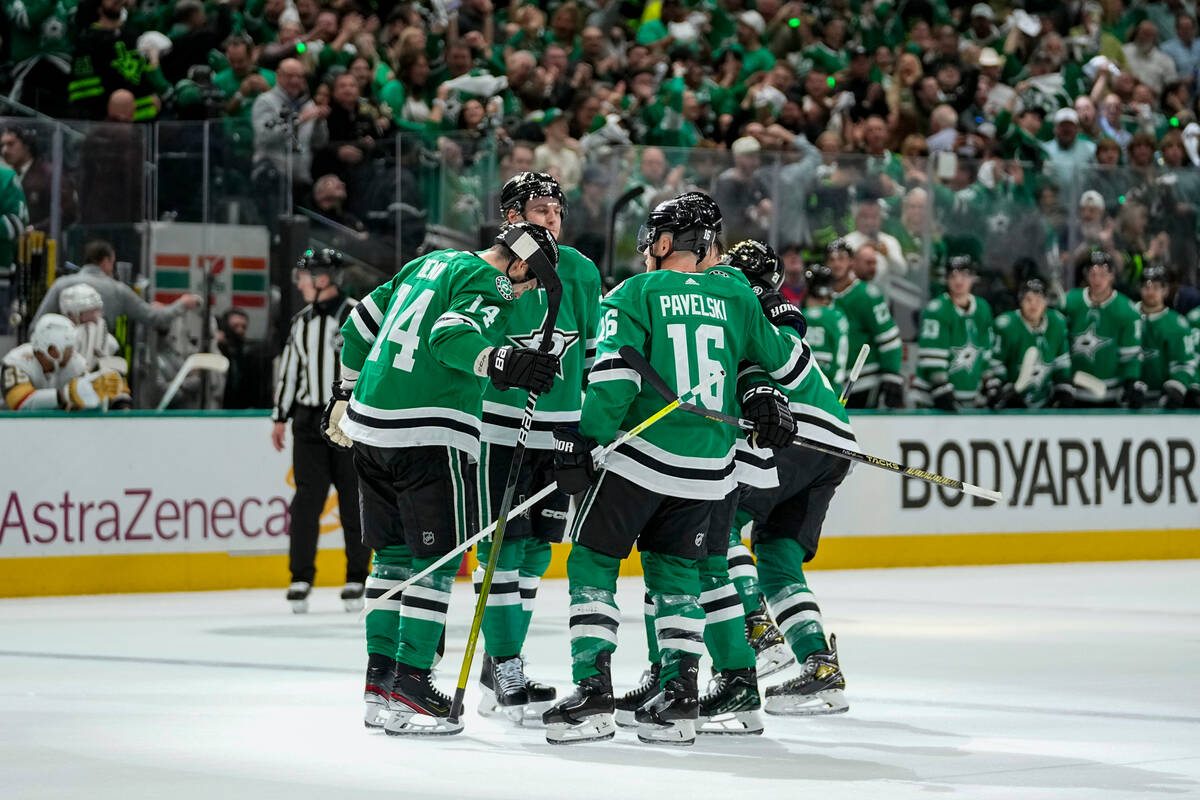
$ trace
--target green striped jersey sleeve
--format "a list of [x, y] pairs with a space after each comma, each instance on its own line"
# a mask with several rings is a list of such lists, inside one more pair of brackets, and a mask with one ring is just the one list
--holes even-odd
[[360, 301], [351, 312], [341, 330], [343, 344], [341, 357], [343, 377], [352, 379], [357, 377], [379, 333], [383, 318], [399, 277], [378, 287]]

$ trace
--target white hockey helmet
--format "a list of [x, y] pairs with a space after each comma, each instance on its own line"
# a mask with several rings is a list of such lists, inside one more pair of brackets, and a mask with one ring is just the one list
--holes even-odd
[[[76, 326], [66, 317], [59, 314], [47, 313], [38, 319], [31, 334], [30, 343], [35, 351], [41, 352], [54, 360], [63, 362], [68, 349], [73, 350], [76, 345]], [[54, 347], [54, 355], [50, 352]]]
[[63, 290], [59, 299], [60, 310], [63, 314], [73, 318], [77, 318], [86, 311], [103, 308], [102, 298], [96, 289], [85, 283], [77, 283]]

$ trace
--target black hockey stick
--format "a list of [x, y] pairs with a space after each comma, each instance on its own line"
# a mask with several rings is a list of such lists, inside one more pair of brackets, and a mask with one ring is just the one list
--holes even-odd
[[[1002, 502], [1006, 499], [1002, 493], [912, 467], [908, 467], [884, 459], [845, 448], [829, 445], [796, 434], [793, 444], [845, 459], [880, 468], [907, 477], [926, 481], [934, 484], [961, 491], [966, 494], [995, 502]], [[620, 348], [619, 355], [656, 391], [665, 397], [674, 395], [665, 381], [641, 355], [630, 346]], [[680, 406], [682, 410], [748, 431], [753, 429], [753, 423], [725, 413], [710, 410], [689, 402]]]
[[645, 186], [638, 185], [631, 188], [618, 197], [614, 204], [609, 217], [606, 242], [605, 259], [606, 270], [603, 279], [605, 283], [605, 289], [610, 289], [616, 284], [613, 275], [615, 266], [616, 228], [617, 218], [623, 209], [645, 192]]
[[[519, 474], [523, 462], [527, 438], [532, 425], [538, 393], [530, 390], [523, 413], [499, 511], [488, 560], [478, 596], [458, 681], [447, 721], [454, 725], [461, 717], [466, 689], [484, 614], [509, 515], [512, 508]], [[553, 345], [554, 334], [563, 288], [555, 268], [539, 255], [526, 262], [537, 277], [539, 288], [545, 289], [547, 296], [547, 312], [540, 334], [539, 350], [548, 353]]]

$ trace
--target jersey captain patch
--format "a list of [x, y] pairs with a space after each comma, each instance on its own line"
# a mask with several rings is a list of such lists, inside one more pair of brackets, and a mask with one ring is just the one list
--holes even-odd
[[495, 284], [498, 292], [505, 300], [512, 301], [516, 297], [510, 280], [507, 276], [501, 275], [496, 277]]

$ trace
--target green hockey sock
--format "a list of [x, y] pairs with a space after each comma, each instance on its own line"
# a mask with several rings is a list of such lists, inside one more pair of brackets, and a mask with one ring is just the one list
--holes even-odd
[[[378, 654], [394, 660], [397, 652], [399, 640], [400, 614], [402, 606], [402, 594], [397, 594], [377, 605], [366, 617], [365, 628], [368, 654]], [[371, 601], [412, 575], [411, 559], [406, 548], [389, 547], [375, 552], [372, 571], [365, 584], [366, 600]]]
[[739, 595], [745, 613], [751, 613], [759, 608], [761, 591], [755, 561], [750, 551], [743, 542], [741, 533], [751, 517], [740, 510], [735, 517], [734, 525], [730, 532], [727, 555], [728, 573]]
[[763, 589], [779, 627], [797, 659], [802, 663], [811, 653], [827, 648], [820, 611], [814, 596], [807, 586], [803, 568], [806, 551], [793, 539], [780, 539], [757, 544], [756, 550]]
[[567, 560], [570, 600], [569, 617], [573, 681], [577, 683], [598, 673], [595, 667], [596, 657], [602, 651], [614, 652], [617, 645], [617, 632], [620, 616], [615, 599], [616, 584], [621, 560], [604, 554], [583, 545], [575, 544]]
[[697, 560], [642, 551], [641, 556], [646, 586], [655, 607], [655, 626], [662, 668], [660, 679], [660, 687], [678, 676], [680, 658], [688, 656], [701, 657], [704, 652], [704, 612], [699, 603], [700, 587], [700, 573]]
[[[459, 565], [456, 559], [451, 560], [404, 590], [400, 618], [400, 639], [396, 657], [397, 661], [421, 669], [429, 669], [434, 662], [439, 641], [443, 635], [453, 582]], [[435, 556], [427, 558], [411, 557], [412, 569], [415, 574], [438, 560]]]
[[[520, 654], [525, 623], [519, 590], [519, 568], [524, 558], [526, 539], [505, 539], [499, 551], [499, 559], [494, 571], [481, 625], [486, 653], [494, 658], [506, 658]], [[480, 590], [486, 566], [493, 550], [491, 540], [482, 540], [477, 546], [478, 565], [472, 576], [476, 596]]]
[[551, 545], [547, 542], [530, 538], [525, 541], [524, 556], [519, 569], [519, 585], [523, 618], [520, 639], [522, 647], [528, 632], [541, 579], [550, 565], [552, 554]]
[[725, 554], [711, 554], [700, 562], [701, 593], [699, 597], [705, 620], [704, 640], [716, 671], [748, 668], [755, 666], [755, 652], [746, 639], [745, 618], [742, 602], [729, 576]]
[[656, 611], [654, 602], [649, 591], [645, 591], [643, 599], [643, 613], [649, 664], [659, 663], [661, 656], [659, 648], [655, 624]]

